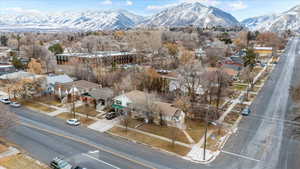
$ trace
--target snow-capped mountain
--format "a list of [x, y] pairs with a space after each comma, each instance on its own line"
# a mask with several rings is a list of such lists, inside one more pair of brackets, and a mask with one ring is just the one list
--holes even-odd
[[164, 10], [150, 17], [145, 17], [134, 14], [125, 10], [92, 11], [78, 12], [65, 12], [48, 14], [34, 13], [29, 14], [22, 13], [8, 14], [0, 13], [0, 32], [3, 27], [7, 30], [11, 28], [22, 28], [22, 30], [27, 28], [34, 29], [34, 28], [41, 29], [45, 28], [47, 30], [52, 28], [57, 29], [83, 30], [86, 31], [120, 29], [132, 28], [137, 26], [140, 27], [153, 27], [157, 26], [172, 27], [179, 27], [192, 25], [202, 27], [220, 26], [227, 27], [239, 26], [240, 24], [233, 16], [217, 8], [205, 6], [197, 2], [192, 3], [183, 3], [173, 7]]
[[183, 3], [173, 7], [164, 10], [158, 13], [150, 18], [146, 20], [138, 26], [147, 27], [154, 27], [158, 26], [169, 27], [176, 27], [193, 25], [195, 26], [204, 27], [219, 26], [228, 27], [239, 26], [240, 24], [232, 15], [214, 7], [209, 7], [197, 2], [192, 3]]
[[270, 15], [261, 16], [247, 19], [243, 21], [242, 20], [242, 24], [249, 28], [251, 30], [270, 31], [277, 32], [287, 30], [289, 29], [292, 30], [300, 31], [300, 5], [298, 5], [287, 11], [282, 13]]
[[50, 14], [35, 14], [37, 15], [32, 14], [28, 15], [29, 14], [0, 14], [0, 25], [22, 27], [27, 27], [29, 26], [38, 28], [41, 27], [70, 28], [80, 30], [101, 30], [120, 29], [124, 29], [133, 27], [145, 19], [141, 16], [139, 16], [125, 10], [110, 10], [108, 11], [96, 11], [74, 12], [66, 12]]

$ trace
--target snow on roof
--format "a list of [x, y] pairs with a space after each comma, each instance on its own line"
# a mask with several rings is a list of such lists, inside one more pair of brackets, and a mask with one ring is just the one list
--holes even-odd
[[99, 58], [103, 57], [120, 56], [130, 55], [134, 55], [137, 53], [129, 52], [124, 52], [108, 51], [97, 51], [99, 52], [91, 53], [69, 53], [59, 54], [56, 56], [70, 56], [77, 57], [94, 58], [99, 57]]
[[48, 84], [52, 84], [55, 85], [55, 83], [66, 83], [73, 82], [73, 79], [67, 75], [56, 75], [52, 76], [48, 76], [47, 78], [47, 82]]
[[17, 72], [16, 72], [3, 75], [0, 76], [0, 79], [3, 80], [19, 79], [26, 78], [36, 78], [43, 77], [43, 75], [36, 75], [32, 73], [21, 71]]
[[254, 47], [255, 50], [272, 50], [274, 48], [270, 47]]
[[13, 68], [15, 66], [11, 65], [0, 65], [0, 68]]

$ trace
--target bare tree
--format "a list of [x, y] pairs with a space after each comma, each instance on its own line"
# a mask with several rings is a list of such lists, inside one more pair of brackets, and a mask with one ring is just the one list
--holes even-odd
[[206, 49], [206, 59], [205, 57], [202, 61], [203, 64], [208, 64], [213, 67], [217, 67], [218, 65], [219, 60], [223, 57], [224, 57], [226, 52], [226, 48], [213, 47], [209, 47], [211, 48]]
[[190, 64], [182, 66], [178, 71], [179, 75], [178, 80], [179, 80], [179, 84], [178, 88], [183, 91], [188, 93], [188, 97], [189, 95], [191, 99], [191, 102], [195, 102], [197, 94], [201, 94], [202, 86], [204, 82], [204, 80], [202, 77], [204, 70], [202, 66], [199, 62], [195, 62]]
[[97, 45], [97, 37], [93, 36], [88, 36], [84, 38], [81, 43], [81, 46], [84, 50], [85, 48], [88, 53], [92, 53], [95, 49]]
[[253, 90], [254, 84], [255, 86], [254, 81], [254, 79], [256, 75], [256, 73], [251, 70], [253, 69], [249, 66], [247, 66], [247, 67], [243, 69], [240, 75], [240, 79], [248, 83], [248, 85], [246, 95], [246, 99], [248, 99], [250, 89], [251, 90]]

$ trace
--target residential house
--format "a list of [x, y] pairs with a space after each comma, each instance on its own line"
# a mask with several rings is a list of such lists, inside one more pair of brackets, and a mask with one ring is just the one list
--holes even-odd
[[[230, 78], [231, 76], [232, 81], [233, 80], [237, 79], [237, 77], [239, 73], [240, 72], [236, 70], [231, 68], [222, 67], [221, 70], [226, 73]], [[217, 71], [218, 69], [219, 68], [212, 67], [208, 67], [207, 70], [209, 72]]]
[[6, 74], [0, 76], [0, 80], [19, 80], [27, 78], [32, 79], [41, 78], [39, 77], [44, 77], [44, 75], [37, 75], [32, 73], [21, 71], [17, 71], [19, 72], [15, 72]]
[[206, 57], [206, 53], [205, 50], [201, 49], [203, 48], [199, 48], [195, 50], [195, 54], [196, 58], [201, 60], [202, 59], [205, 57]]
[[0, 76], [5, 74], [12, 73], [16, 71], [15, 67], [12, 65], [0, 65]]
[[46, 81], [46, 86], [47, 84], [46, 91], [48, 93], [54, 93], [56, 84], [60, 84], [69, 83], [73, 82], [73, 79], [67, 75], [63, 74], [65, 75], [51, 75], [47, 76]]
[[88, 92], [88, 95], [92, 98], [94, 99], [94, 103], [95, 103], [96, 110], [101, 111], [107, 106], [112, 104], [112, 100], [114, 95], [114, 91], [112, 89], [108, 88], [99, 88], [95, 89], [91, 90], [93, 91]]
[[171, 104], [158, 101], [154, 100], [150, 94], [141, 91], [135, 90], [130, 92], [122, 94], [118, 96], [113, 99], [114, 102], [113, 107], [118, 110], [124, 110], [129, 109], [133, 118], [142, 118], [146, 121], [144, 122], [149, 122], [152, 117], [154, 121], [158, 125], [161, 117], [169, 126], [174, 126], [180, 128], [184, 128], [185, 126], [184, 119], [185, 121], [185, 113], [181, 110], [180, 109], [175, 107]]
[[260, 56], [261, 57], [263, 57], [272, 56], [273, 52], [273, 48], [271, 47], [254, 47], [254, 52]]
[[62, 98], [71, 94], [74, 93], [78, 96], [79, 96], [81, 100], [86, 101], [87, 101], [88, 97], [88, 93], [93, 90], [96, 89], [100, 88], [100, 84], [99, 86], [98, 84], [83, 80], [79, 80], [77, 81], [65, 83], [56, 83], [55, 88], [55, 94], [56, 94], [61, 98]]

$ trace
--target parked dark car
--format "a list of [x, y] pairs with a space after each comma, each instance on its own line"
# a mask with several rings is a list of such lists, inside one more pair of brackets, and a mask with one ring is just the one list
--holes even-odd
[[72, 169], [86, 169], [88, 168], [84, 168], [80, 166], [76, 166], [76, 167]]
[[117, 117], [119, 115], [115, 112], [111, 112], [107, 113], [105, 117], [107, 120], [111, 120]]
[[250, 108], [246, 107], [241, 113], [243, 116], [248, 116], [251, 112]]

